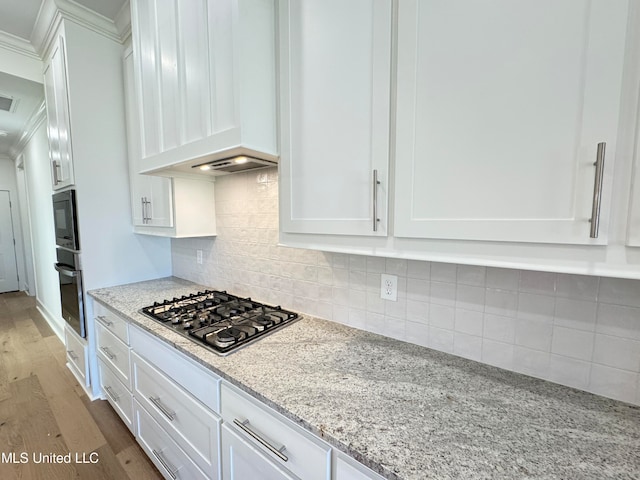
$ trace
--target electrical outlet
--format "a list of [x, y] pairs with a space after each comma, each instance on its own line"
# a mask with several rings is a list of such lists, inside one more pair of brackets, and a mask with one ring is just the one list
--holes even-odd
[[201, 250], [197, 250], [196, 252], [196, 256], [197, 264], [203, 264], [203, 251]]
[[393, 301], [397, 301], [397, 276], [391, 275], [381, 274], [381, 289], [380, 298]]

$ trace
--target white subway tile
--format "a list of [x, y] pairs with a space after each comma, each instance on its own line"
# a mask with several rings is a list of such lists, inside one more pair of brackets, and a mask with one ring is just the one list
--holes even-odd
[[595, 331], [596, 325], [597, 303], [589, 301], [563, 298], [557, 298], [556, 301], [554, 324], [560, 326], [576, 329], [590, 331]]
[[640, 340], [640, 308], [620, 306], [600, 303], [598, 305], [596, 331], [599, 333]]
[[354, 270], [366, 271], [366, 263], [367, 257], [362, 255], [349, 255], [349, 269], [353, 271]]
[[359, 290], [366, 290], [367, 275], [366, 272], [357, 270], [350, 270], [349, 273], [349, 288]]
[[548, 380], [564, 385], [584, 390], [588, 388], [591, 368], [591, 363], [563, 356], [551, 354], [550, 358]]
[[366, 268], [367, 272], [376, 273], [386, 273], [386, 259], [382, 257], [375, 257], [367, 256], [366, 259]]
[[393, 301], [385, 300], [385, 314], [390, 317], [394, 317], [398, 319], [403, 319], [403, 322], [406, 317], [407, 308], [406, 299], [398, 298], [397, 301]]
[[456, 332], [460, 332], [481, 337], [483, 332], [483, 313], [481, 312], [460, 309], [456, 308], [454, 324]]
[[337, 287], [338, 288], [333, 288], [332, 293], [332, 297], [334, 304], [347, 306], [349, 303], [349, 291], [347, 288]]
[[550, 351], [552, 343], [553, 325], [548, 323], [529, 320], [518, 319], [516, 325], [516, 330], [515, 343], [518, 345], [533, 349], [547, 352]]
[[608, 278], [602, 277], [600, 281], [598, 300], [599, 302], [636, 307], [640, 307], [640, 280], [636, 280], [615, 278]]
[[550, 354], [539, 350], [535, 350], [519, 346], [514, 346], [514, 369], [519, 372], [525, 374], [540, 378], [547, 378], [549, 374], [549, 366]]
[[333, 286], [338, 287], [343, 287], [345, 288], [349, 286], [349, 270], [342, 268], [333, 268]]
[[367, 272], [367, 291], [370, 292], [380, 294], [381, 288], [381, 274], [377, 273], [371, 273]]
[[518, 295], [516, 292], [505, 290], [499, 290], [491, 288], [486, 288], [485, 312], [487, 313], [505, 316], [515, 316], [518, 308]]
[[449, 330], [453, 330], [454, 326], [454, 317], [455, 319], [454, 307], [442, 305], [434, 304], [430, 304], [429, 315], [429, 324], [435, 327], [448, 329]]
[[334, 301], [332, 311], [332, 321], [336, 322], [347, 325], [349, 321], [349, 308], [345, 305], [338, 305]]
[[455, 283], [457, 273], [456, 264], [442, 263], [435, 262], [431, 262], [430, 276], [432, 281], [443, 282]]
[[386, 316], [385, 317], [385, 325], [383, 333], [384, 335], [395, 339], [404, 341], [406, 337], [406, 322], [402, 319]]
[[[317, 304], [318, 311], [317, 316], [320, 318], [327, 320], [333, 320], [333, 305], [328, 302], [318, 301]], [[277, 296], [280, 292], [275, 292]]]
[[366, 330], [374, 333], [383, 334], [385, 327], [385, 315], [369, 312], [367, 312], [366, 317]]
[[613, 367], [632, 371], [636, 372], [640, 372], [640, 341], [630, 340], [607, 335], [596, 334], [593, 357], [593, 362]]
[[486, 280], [486, 267], [482, 266], [466, 265], [457, 265], [457, 269], [456, 280], [458, 284], [461, 284], [477, 286], [485, 286]]
[[349, 307], [353, 308], [365, 310], [367, 302], [366, 301], [366, 292], [358, 290], [349, 290]]
[[426, 324], [428, 323], [429, 313], [429, 304], [425, 302], [421, 302], [412, 300], [407, 300], [407, 311], [406, 318], [408, 321]]
[[430, 302], [435, 304], [453, 306], [455, 305], [456, 295], [456, 285], [451, 283], [446, 283], [430, 281]]
[[635, 398], [635, 394], [637, 378], [637, 374], [632, 372], [609, 367], [597, 364], [592, 364], [590, 380], [588, 390], [594, 393], [627, 402], [633, 402]]
[[480, 361], [482, 354], [482, 338], [478, 336], [470, 335], [464, 333], [456, 332], [454, 334], [454, 343], [453, 354], [476, 361]]
[[484, 311], [485, 303], [485, 287], [472, 286], [460, 284], [458, 283], [456, 293], [456, 308], [460, 308], [482, 312]]
[[515, 338], [516, 322], [515, 318], [494, 315], [485, 313], [483, 319], [483, 336], [488, 339], [508, 343], [513, 343]]
[[524, 293], [520, 293], [518, 301], [518, 310], [517, 317], [521, 319], [538, 321], [552, 323], [553, 321], [556, 300], [555, 297], [544, 295], [540, 295]]
[[367, 292], [366, 297], [366, 310], [375, 313], [384, 314], [385, 308], [385, 300], [381, 299], [378, 293]]
[[405, 326], [405, 330], [406, 340], [411, 343], [423, 346], [428, 347], [428, 327], [426, 324], [422, 323], [407, 321]]
[[430, 274], [431, 266], [430, 262], [422, 261], [408, 260], [407, 277], [426, 280], [430, 280]]
[[595, 333], [582, 331], [555, 326], [553, 329], [552, 352], [556, 354], [587, 361], [591, 361], [593, 352], [594, 337]]
[[366, 329], [366, 315], [367, 315], [366, 311], [358, 309], [349, 309], [349, 325], [355, 328], [361, 329], [362, 330]]
[[555, 294], [556, 279], [557, 275], [558, 274], [546, 272], [532, 271], [522, 270], [520, 273], [520, 278], [519, 289], [521, 292], [542, 294], [551, 295]]
[[514, 348], [513, 344], [498, 342], [484, 338], [482, 345], [482, 362], [498, 367], [513, 370], [513, 354]]
[[582, 275], [558, 274], [557, 281], [557, 296], [569, 298], [595, 301], [597, 300], [599, 283], [599, 277]]
[[390, 258], [386, 258], [386, 262], [385, 269], [387, 274], [402, 276], [406, 277], [407, 273], [407, 259]]
[[318, 267], [317, 270], [318, 279], [318, 283], [325, 285], [333, 285], [333, 270], [328, 267]]
[[317, 258], [317, 265], [321, 267], [328, 267], [332, 266], [332, 253], [330, 252], [318, 252], [319, 254]]
[[335, 268], [348, 269], [349, 267], [349, 255], [340, 253], [332, 253], [332, 266]]
[[428, 302], [430, 298], [430, 282], [427, 280], [412, 278], [407, 278], [407, 299], [424, 302]]
[[449, 353], [453, 353], [454, 332], [450, 330], [445, 329], [437, 328], [430, 326], [428, 332], [428, 339], [429, 347], [443, 352]]
[[520, 271], [512, 269], [494, 268], [488, 267], [486, 271], [486, 286], [490, 288], [517, 291], [519, 287], [519, 281]]

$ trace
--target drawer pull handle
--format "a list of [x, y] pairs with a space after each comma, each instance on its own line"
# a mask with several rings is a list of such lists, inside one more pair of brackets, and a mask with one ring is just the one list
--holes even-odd
[[119, 395], [115, 394], [113, 391], [112, 387], [108, 386], [106, 386], [104, 387], [105, 391], [112, 400], [117, 403], [119, 402]]
[[162, 403], [159, 397], [149, 397], [149, 399], [160, 411], [163, 414], [171, 421], [175, 420], [176, 416], [175, 412], [170, 410], [165, 406]]
[[67, 350], [67, 353], [70, 358], [74, 361], [77, 361], [79, 357], [77, 356], [73, 350]]
[[233, 423], [246, 433], [257, 441], [265, 447], [275, 455], [285, 462], [288, 462], [288, 457], [282, 452], [287, 449], [284, 445], [278, 446], [274, 446], [271, 442], [267, 440], [251, 428], [249, 420], [241, 421], [237, 419], [234, 419]]
[[154, 449], [151, 450], [153, 454], [161, 464], [163, 467], [171, 477], [175, 480], [177, 479], [177, 469], [171, 466], [171, 464], [165, 459], [164, 458], [161, 452], [159, 452]]
[[602, 142], [597, 144], [597, 158], [594, 164], [596, 168], [595, 174], [592, 207], [592, 214], [590, 220], [591, 224], [590, 229], [590, 238], [598, 238], [600, 214], [604, 168], [606, 146], [606, 142]]
[[104, 346], [106, 347], [100, 347], [100, 348], [109, 359], [112, 360], [116, 359], [116, 355], [111, 352], [108, 347]]
[[112, 326], [113, 324], [113, 322], [109, 320], [104, 316], [98, 315], [97, 318], [103, 322], [106, 326]]

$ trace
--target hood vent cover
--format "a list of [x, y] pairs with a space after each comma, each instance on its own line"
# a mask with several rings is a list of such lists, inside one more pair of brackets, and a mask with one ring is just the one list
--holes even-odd
[[13, 112], [14, 100], [13, 98], [7, 97], [0, 95], [0, 111], [2, 111]]
[[233, 173], [261, 168], [277, 166], [277, 162], [269, 160], [261, 159], [244, 155], [237, 156], [213, 161], [202, 164], [192, 166], [192, 168], [197, 168], [204, 171], [211, 170], [215, 170], [220, 172]]

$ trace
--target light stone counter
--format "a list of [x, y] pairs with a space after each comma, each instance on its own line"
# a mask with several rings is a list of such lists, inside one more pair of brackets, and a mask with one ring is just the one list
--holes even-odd
[[580, 391], [326, 321], [307, 317], [227, 357], [219, 357], [138, 313], [139, 309], [160, 300], [195, 292], [206, 288], [176, 277], [90, 291], [95, 299], [168, 343], [339, 449], [390, 479], [640, 479], [640, 408]]

